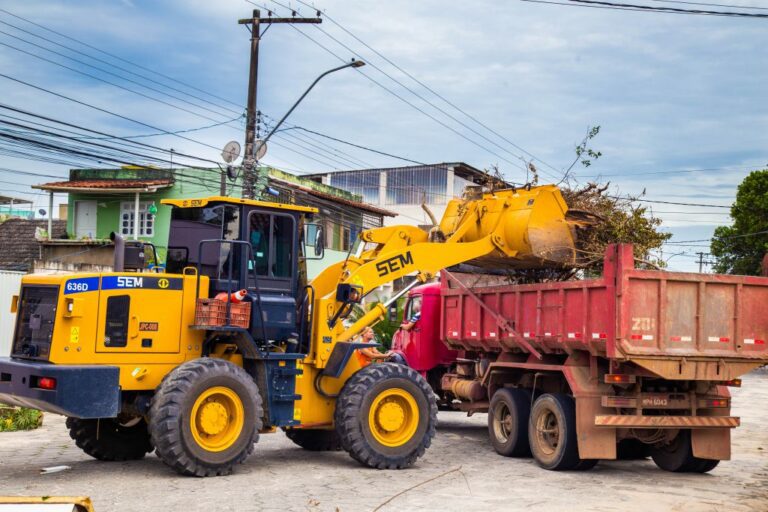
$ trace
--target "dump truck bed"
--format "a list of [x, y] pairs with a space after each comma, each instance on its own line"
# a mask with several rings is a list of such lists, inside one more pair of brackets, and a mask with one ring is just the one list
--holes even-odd
[[662, 377], [672, 379], [729, 380], [768, 362], [768, 278], [641, 270], [635, 269], [631, 245], [614, 245], [606, 250], [603, 278], [595, 279], [525, 285], [496, 285], [477, 287], [476, 276], [447, 274], [442, 283], [441, 296], [443, 303], [441, 325], [443, 338], [450, 348], [470, 351], [551, 353], [584, 349], [594, 355], [633, 362]]

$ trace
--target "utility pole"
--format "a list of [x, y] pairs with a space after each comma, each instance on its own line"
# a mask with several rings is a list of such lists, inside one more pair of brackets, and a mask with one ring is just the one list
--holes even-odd
[[709, 261], [704, 261], [704, 256], [708, 256], [708, 253], [700, 252], [695, 253], [699, 256], [699, 262], [698, 260], [699, 266], [699, 273], [703, 273], [703, 266], [705, 263], [709, 264]]
[[260, 41], [263, 34], [260, 29], [262, 23], [267, 25], [293, 23], [308, 24], [317, 24], [323, 21], [319, 18], [310, 18], [296, 17], [296, 12], [292, 18], [280, 18], [272, 17], [272, 11], [268, 12], [268, 18], [262, 18], [259, 10], [254, 8], [252, 18], [239, 20], [238, 24], [245, 25], [249, 28], [251, 35], [250, 65], [247, 106], [245, 144], [243, 162], [243, 198], [253, 199], [256, 195], [257, 188], [259, 193], [263, 187], [262, 181], [255, 170], [258, 162], [257, 156], [254, 152], [258, 111], [257, 106], [258, 54]]

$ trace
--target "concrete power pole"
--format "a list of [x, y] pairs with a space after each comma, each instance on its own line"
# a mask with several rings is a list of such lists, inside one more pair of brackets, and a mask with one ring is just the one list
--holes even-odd
[[266, 185], [265, 181], [266, 177], [259, 176], [257, 170], [258, 158], [254, 153], [258, 112], [257, 105], [258, 57], [260, 39], [262, 35], [260, 24], [310, 23], [315, 24], [323, 22], [320, 18], [309, 18], [297, 17], [285, 18], [274, 18], [270, 10], [268, 18], [261, 18], [260, 11], [255, 9], [251, 19], [240, 19], [237, 23], [247, 26], [251, 33], [250, 67], [247, 106], [245, 144], [243, 162], [243, 198], [254, 199]]

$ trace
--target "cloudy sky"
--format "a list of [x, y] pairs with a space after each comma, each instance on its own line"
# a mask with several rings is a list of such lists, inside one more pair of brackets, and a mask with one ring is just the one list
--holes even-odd
[[[508, 1], [443, 2], [318, 0], [315, 5], [327, 14], [322, 26], [275, 25], [266, 33], [260, 49], [259, 110], [278, 119], [319, 73], [355, 56], [369, 63], [361, 71], [345, 70], [324, 79], [290, 118], [290, 124], [419, 162], [463, 161], [482, 169], [497, 164], [511, 181], [525, 182], [522, 160], [533, 159], [546, 181], [557, 182], [574, 159], [574, 148], [591, 125], [602, 127], [592, 146], [604, 155], [589, 168], [574, 167], [575, 182], [610, 181], [614, 194], [641, 194], [648, 200], [710, 205], [696, 206], [649, 203], [677, 241], [707, 239], [715, 226], [729, 222], [727, 208], [743, 176], [768, 164], [768, 19], [652, 13]], [[255, 6], [244, 1], [185, 0], [157, 2], [5, 0], [0, 17], [0, 103], [122, 136], [219, 126], [187, 132], [184, 137], [160, 136], [141, 140], [195, 156], [220, 160], [217, 148], [243, 137], [242, 112], [247, 90], [249, 34], [236, 20], [250, 15]], [[397, 166], [405, 163], [293, 129], [275, 138], [265, 161], [296, 173], [375, 166]], [[47, 207], [47, 199], [27, 186], [54, 179], [17, 173], [12, 170], [64, 177], [69, 166], [63, 163], [35, 162], [0, 153], [0, 184], [8, 194], [34, 199], [39, 207]], [[664, 248], [673, 269], [695, 270], [695, 252], [708, 250], [698, 242]], [[746, 12], [768, 14], [767, 0], [721, 0], [716, 3], [756, 7]], [[617, 0], [626, 3], [684, 8], [707, 7], [655, 0]], [[49, 90], [123, 116], [118, 117], [70, 101], [18, 81]], [[286, 17], [288, 0], [256, 2]], [[315, 11], [291, 0], [299, 16], [313, 16]]]

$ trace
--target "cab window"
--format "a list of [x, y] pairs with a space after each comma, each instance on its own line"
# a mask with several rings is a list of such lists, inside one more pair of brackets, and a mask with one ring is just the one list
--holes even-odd
[[248, 268], [260, 276], [289, 279], [292, 277], [295, 257], [294, 252], [294, 235], [296, 231], [294, 218], [288, 215], [272, 214], [254, 211], [250, 213], [248, 221], [248, 241], [251, 247], [253, 259]]

